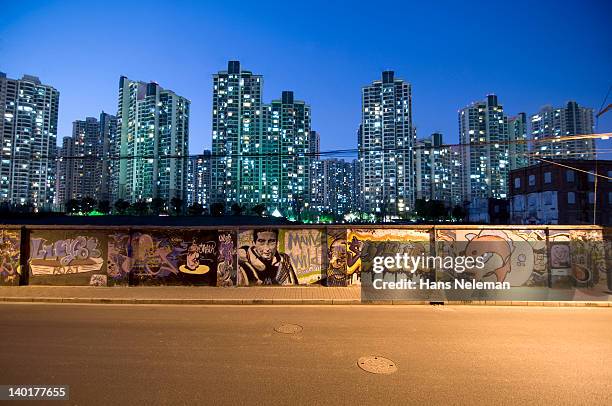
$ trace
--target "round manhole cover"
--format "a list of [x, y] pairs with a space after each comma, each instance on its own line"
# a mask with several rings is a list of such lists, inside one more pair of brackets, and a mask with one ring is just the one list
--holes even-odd
[[378, 374], [389, 374], [393, 373], [397, 371], [397, 367], [395, 362], [389, 359], [383, 357], [377, 356], [367, 356], [359, 358], [357, 365], [362, 369], [367, 372]]
[[283, 324], [273, 329], [277, 332], [285, 334], [293, 334], [301, 332], [303, 329], [303, 327], [299, 325], [295, 324]]

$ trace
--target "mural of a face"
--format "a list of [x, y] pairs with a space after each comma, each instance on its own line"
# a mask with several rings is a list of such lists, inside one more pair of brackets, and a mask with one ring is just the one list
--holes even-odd
[[330, 267], [334, 269], [338, 269], [342, 268], [346, 266], [347, 257], [347, 253], [346, 242], [344, 239], [336, 239], [331, 243], [329, 250], [329, 261]]
[[186, 264], [187, 268], [192, 269], [196, 269], [199, 265], [199, 259], [200, 255], [198, 246], [194, 244], [192, 244], [189, 248], [187, 254], [186, 260]]
[[275, 255], [277, 251], [277, 242], [278, 238], [276, 233], [271, 231], [254, 231], [254, 249], [257, 254], [262, 258], [266, 260], [271, 260]]

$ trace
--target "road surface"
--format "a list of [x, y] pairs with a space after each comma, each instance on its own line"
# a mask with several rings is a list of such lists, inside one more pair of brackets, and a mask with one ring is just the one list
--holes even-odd
[[[612, 404], [612, 308], [489, 307], [477, 306], [234, 306], [0, 304], [0, 384], [70, 384], [70, 404], [88, 405], [273, 404], [514, 404]], [[399, 369], [388, 375], [370, 374], [357, 367], [357, 359], [367, 355], [380, 355], [393, 360]], [[273, 329], [284, 323], [303, 325], [303, 331], [296, 334], [279, 334]]]

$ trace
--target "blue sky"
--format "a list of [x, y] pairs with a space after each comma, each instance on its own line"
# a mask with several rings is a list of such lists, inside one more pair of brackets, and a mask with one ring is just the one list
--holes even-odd
[[[101, 110], [116, 113], [119, 75], [145, 81], [152, 80], [192, 100], [190, 153], [197, 153], [211, 144], [212, 74], [225, 68], [229, 59], [241, 60], [243, 68], [264, 75], [264, 102], [280, 96], [282, 90], [293, 90], [296, 97], [312, 105], [312, 127], [321, 133], [321, 150], [356, 147], [356, 131], [360, 121], [360, 88], [381, 76], [381, 70], [390, 69], [413, 85], [413, 115], [419, 139], [435, 131], [444, 132], [446, 142], [458, 141], [457, 109], [494, 92], [510, 116], [522, 111], [532, 114], [545, 104], [561, 105], [570, 100], [598, 109], [612, 83], [612, 1], [603, 1], [423, 2], [336, 2], [332, 1], [274, 2], [179, 2], [130, 1], [78, 2], [71, 1], [25, 2], [0, 0], [0, 69], [13, 78], [32, 73], [61, 91], [59, 137], [71, 135], [72, 120], [98, 115]], [[612, 132], [612, 111], [599, 121], [598, 132]]]

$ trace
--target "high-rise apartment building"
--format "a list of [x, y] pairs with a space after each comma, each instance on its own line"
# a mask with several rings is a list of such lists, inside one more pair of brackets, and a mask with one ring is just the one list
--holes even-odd
[[119, 160], [113, 154], [112, 147], [117, 141], [117, 117], [104, 112], [100, 114], [99, 126], [100, 130], [100, 136], [98, 140], [97, 154], [100, 158], [97, 162], [95, 175], [96, 179], [96, 187], [97, 199], [100, 201], [109, 201], [112, 205], [111, 197], [112, 193], [111, 182], [111, 172], [114, 165], [119, 165]]
[[310, 144], [310, 151], [309, 151], [313, 159], [319, 159], [320, 149], [320, 134], [316, 131], [312, 130], [308, 133], [310, 134], [309, 146]]
[[352, 176], [354, 176], [352, 163], [339, 159], [327, 159], [323, 161], [323, 179], [324, 188], [323, 192], [324, 200], [324, 207], [329, 211], [337, 215], [343, 215], [352, 211], [354, 197], [353, 188], [354, 181]]
[[415, 192], [413, 150], [415, 142], [415, 133], [412, 126], [411, 85], [402, 80], [394, 78], [394, 71], [385, 71], [382, 75], [382, 79], [362, 88], [362, 121], [360, 129], [359, 157], [362, 168], [361, 173], [364, 211], [388, 217], [403, 217], [414, 208]]
[[451, 194], [452, 170], [452, 155], [450, 147], [443, 145], [443, 138], [441, 133], [433, 133], [430, 138], [417, 141], [417, 145], [415, 149], [416, 185], [416, 198], [426, 200], [436, 200], [443, 201], [450, 205], [452, 204]]
[[112, 168], [111, 179], [112, 192], [118, 192], [112, 195], [112, 201], [124, 199], [130, 202], [160, 198], [170, 202], [172, 198], [186, 199], [190, 101], [153, 82], [149, 83], [134, 81], [122, 75], [120, 79], [116, 142], [109, 148], [115, 157], [120, 156], [119, 165]]
[[460, 145], [461, 143], [463, 192], [464, 199], [471, 202], [477, 199], [500, 198], [508, 198], [508, 175], [510, 168], [508, 122], [502, 105], [498, 104], [497, 95], [492, 94], [487, 96], [486, 100], [475, 102], [459, 111]]
[[190, 206], [196, 203], [199, 204], [205, 208], [209, 208], [211, 203], [210, 197], [212, 181], [212, 158], [210, 150], [204, 150], [202, 154], [189, 157], [187, 184], [187, 205]]
[[563, 137], [568, 137], [593, 133], [594, 122], [593, 117], [593, 109], [580, 106], [574, 101], [569, 101], [565, 107], [555, 108], [549, 105], [543, 107], [538, 113], [531, 116], [531, 134], [533, 139], [532, 164], [540, 163], [536, 158], [573, 159], [595, 159], [595, 145], [593, 139], [575, 139], [563, 140]]
[[[268, 179], [262, 176], [261, 163], [265, 162], [260, 154], [264, 151], [262, 108], [262, 93], [263, 77], [241, 69], [240, 61], [229, 61], [227, 71], [221, 71], [213, 76], [212, 154], [216, 157], [212, 165], [212, 203], [223, 203], [228, 210], [233, 203], [256, 205], [271, 198], [262, 196], [262, 190], [270, 187]], [[275, 151], [265, 151], [273, 154]]]
[[277, 209], [283, 214], [289, 216], [308, 207], [310, 200], [311, 145], [310, 108], [305, 102], [295, 99], [292, 91], [283, 91], [281, 98], [266, 105], [262, 101], [263, 76], [241, 69], [239, 61], [229, 61], [227, 70], [218, 72], [213, 79], [213, 128], [212, 153], [215, 158], [212, 165], [212, 202], [224, 203], [227, 211], [234, 203], [249, 206], [264, 204], [270, 213]]
[[[272, 205], [276, 204], [281, 213], [291, 215], [307, 208], [310, 203], [310, 175], [312, 159], [310, 141], [311, 126], [310, 107], [304, 101], [296, 100], [292, 91], [283, 91], [281, 99], [272, 101], [266, 108], [266, 123], [264, 127], [266, 131], [263, 143], [265, 154], [271, 154], [262, 166], [262, 177], [266, 178], [272, 188], [263, 187], [264, 193], [276, 197], [274, 186], [278, 185], [278, 202], [267, 200]], [[278, 144], [274, 141], [278, 137]]]
[[508, 118], [509, 150], [510, 170], [513, 170], [525, 167], [529, 165], [529, 155], [528, 140], [527, 136], [528, 130], [527, 118], [525, 113], [520, 113], [515, 116]]
[[95, 175], [99, 172], [98, 167], [102, 160], [99, 155], [100, 129], [99, 121], [93, 117], [88, 117], [84, 120], [77, 120], [73, 122], [72, 147], [70, 150], [70, 155], [62, 158], [66, 159], [66, 165], [70, 168], [67, 174], [67, 180], [66, 199], [82, 199], [86, 197], [93, 198], [97, 198], [99, 191], [99, 182]]
[[1, 147], [0, 158], [0, 202], [23, 205], [31, 204], [35, 210], [52, 208], [55, 198], [56, 147], [59, 93], [54, 87], [44, 84], [35, 76], [25, 75], [20, 79], [8, 79], [6, 74], [0, 72], [0, 142]]
[[94, 117], [88, 117], [84, 120], [77, 120], [73, 122], [73, 132], [71, 137], [64, 137], [60, 150], [58, 172], [58, 178], [62, 180], [58, 184], [56, 203], [61, 206], [71, 199], [92, 198], [99, 201], [108, 201], [110, 197], [109, 192], [110, 168], [115, 160], [110, 151], [111, 140], [116, 140], [116, 117], [102, 112], [99, 120]]

